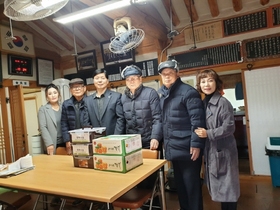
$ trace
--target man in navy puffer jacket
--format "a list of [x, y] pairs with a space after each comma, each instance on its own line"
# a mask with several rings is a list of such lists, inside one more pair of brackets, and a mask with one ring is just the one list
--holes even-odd
[[203, 104], [200, 95], [197, 90], [189, 85], [182, 82], [179, 76], [179, 68], [176, 60], [168, 60], [159, 64], [158, 69], [162, 79], [163, 85], [159, 91], [161, 95], [160, 102], [162, 111], [163, 133], [163, 137], [165, 153], [165, 158], [172, 162], [174, 170], [174, 176], [181, 210], [202, 210], [203, 208], [200, 174], [203, 150], [205, 142], [205, 139], [198, 137], [194, 130], [199, 127], [205, 128], [205, 114]]
[[121, 101], [123, 105], [123, 108], [125, 120], [126, 134], [141, 134], [142, 142], [142, 148], [151, 149], [158, 149], [159, 144], [162, 140], [162, 134], [161, 111], [159, 101], [159, 96], [157, 92], [152, 88], [143, 86], [142, 81], [142, 72], [140, 68], [134, 65], [130, 65], [125, 68], [122, 72], [122, 76], [126, 81], [126, 88], [125, 92], [122, 96]]

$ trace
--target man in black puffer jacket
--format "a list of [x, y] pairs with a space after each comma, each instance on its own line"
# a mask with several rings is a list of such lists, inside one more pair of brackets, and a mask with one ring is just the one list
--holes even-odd
[[64, 101], [62, 105], [61, 127], [63, 139], [66, 144], [67, 153], [70, 154], [72, 153], [71, 148], [69, 131], [72, 130], [81, 128], [86, 127], [90, 125], [87, 107], [85, 105], [84, 98], [86, 97], [85, 92], [86, 92], [86, 88], [84, 84], [84, 81], [80, 78], [74, 78], [76, 79], [72, 79], [69, 83], [70, 89], [72, 96], [71, 98]]
[[122, 76], [126, 81], [126, 88], [125, 92], [122, 96], [121, 101], [122, 101], [125, 120], [126, 134], [141, 134], [142, 142], [142, 148], [151, 149], [158, 149], [159, 144], [162, 139], [162, 132], [161, 111], [159, 101], [159, 96], [157, 92], [152, 88], [143, 86], [142, 81], [142, 72], [140, 68], [134, 65], [130, 65], [125, 68], [122, 72]]

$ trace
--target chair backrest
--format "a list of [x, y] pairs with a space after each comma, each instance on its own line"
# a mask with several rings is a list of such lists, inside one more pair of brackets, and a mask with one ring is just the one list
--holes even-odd
[[58, 147], [56, 150], [56, 155], [67, 155], [67, 152], [65, 147]]
[[146, 149], [142, 149], [142, 154], [143, 158], [152, 159], [158, 159], [159, 155], [159, 151], [157, 150]]
[[17, 210], [18, 209], [32, 199], [30, 195], [23, 192], [19, 192], [7, 191], [9, 192], [2, 193], [0, 196], [0, 203], [1, 209]]

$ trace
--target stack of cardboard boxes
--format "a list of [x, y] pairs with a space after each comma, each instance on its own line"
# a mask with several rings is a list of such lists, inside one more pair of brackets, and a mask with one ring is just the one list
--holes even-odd
[[77, 167], [90, 168], [94, 168], [93, 159], [93, 148], [92, 143], [93, 139], [98, 138], [102, 136], [105, 136], [105, 132], [106, 128], [104, 127], [99, 127], [97, 128], [90, 128], [78, 129], [69, 131], [71, 138], [72, 147], [73, 155], [74, 166]]
[[92, 140], [93, 151], [93, 155], [94, 169], [107, 171], [120, 172], [124, 173], [142, 164], [143, 163], [142, 150], [142, 146], [141, 137], [138, 133], [134, 135], [111, 135]]
[[73, 155], [74, 167], [93, 168], [97, 170], [109, 171], [125, 173], [130, 170], [142, 164], [143, 164], [142, 149], [141, 135], [137, 134], [127, 135], [113, 135], [105, 136], [105, 132], [106, 128], [102, 127], [98, 128], [90, 128], [78, 129], [70, 131]]

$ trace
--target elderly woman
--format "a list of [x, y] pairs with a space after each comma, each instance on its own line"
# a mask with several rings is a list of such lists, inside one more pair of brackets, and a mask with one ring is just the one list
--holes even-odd
[[205, 138], [207, 137], [204, 153], [205, 163], [206, 161], [205, 170], [205, 178], [208, 189], [213, 201], [221, 202], [221, 210], [237, 210], [237, 201], [240, 195], [239, 173], [238, 164], [238, 155], [236, 141], [233, 134], [234, 134], [235, 129], [233, 108], [229, 101], [221, 95], [223, 83], [216, 72], [211, 69], [209, 70], [205, 70], [199, 73], [197, 77], [197, 87], [198, 91], [205, 94], [204, 103], [206, 114], [206, 129], [202, 128], [195, 129], [196, 134], [200, 137]]

